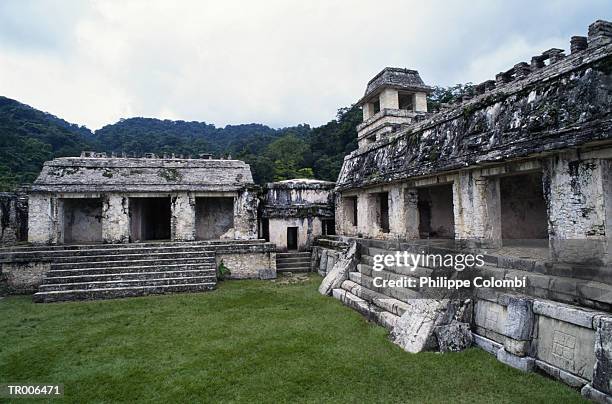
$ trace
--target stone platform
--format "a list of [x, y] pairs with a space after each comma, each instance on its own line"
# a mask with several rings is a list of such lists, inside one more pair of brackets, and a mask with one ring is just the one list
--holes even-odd
[[232, 271], [231, 278], [275, 278], [275, 246], [262, 240], [216, 240], [196, 242], [154, 242], [148, 243], [69, 245], [38, 247], [29, 246], [0, 249], [1, 283], [11, 293], [34, 293], [34, 302], [48, 302], [114, 298], [168, 293], [205, 291], [214, 289], [217, 281], [216, 268], [221, 262]]

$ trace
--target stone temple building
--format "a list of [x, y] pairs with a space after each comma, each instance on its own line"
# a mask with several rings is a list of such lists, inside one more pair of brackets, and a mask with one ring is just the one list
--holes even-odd
[[29, 242], [37, 244], [90, 243], [98, 242], [117, 243], [157, 240], [185, 241], [223, 239], [253, 239], [257, 237], [257, 195], [248, 165], [238, 160], [137, 158], [111, 158], [93, 153], [77, 158], [68, 157], [55, 159], [44, 164], [43, 170], [32, 186], [29, 201]]
[[277, 251], [308, 251], [318, 235], [333, 235], [335, 231], [333, 190], [336, 183], [326, 181], [307, 179], [293, 179], [266, 184], [261, 217], [262, 236], [277, 245]]
[[[319, 241], [313, 252], [313, 266], [326, 276], [320, 289], [390, 329], [392, 340], [411, 353], [427, 349], [450, 350], [473, 343], [494, 354], [502, 362], [525, 371], [539, 371], [582, 390], [583, 396], [601, 402], [612, 403], [612, 22], [598, 21], [589, 26], [588, 37], [572, 36], [568, 55], [561, 49], [548, 49], [476, 86], [459, 101], [428, 113], [424, 97], [428, 90], [415, 70], [386, 68], [368, 83], [365, 96], [357, 102], [363, 107], [364, 121], [358, 128], [359, 148], [346, 156], [336, 186], [336, 235]], [[397, 264], [374, 269], [376, 257], [405, 252], [416, 254], [480, 253], [485, 263], [470, 274], [498, 282], [510, 279], [524, 279], [526, 286], [475, 290], [468, 300], [428, 299], [430, 289], [385, 283], [430, 276], [446, 269], [423, 263], [412, 271]]]
[[314, 243], [319, 236], [331, 235], [335, 234], [333, 189], [336, 184], [332, 182], [310, 179], [294, 179], [266, 184], [260, 216], [261, 236], [265, 239], [273, 243], [277, 249], [276, 260], [278, 272], [309, 272], [311, 268], [311, 250]]

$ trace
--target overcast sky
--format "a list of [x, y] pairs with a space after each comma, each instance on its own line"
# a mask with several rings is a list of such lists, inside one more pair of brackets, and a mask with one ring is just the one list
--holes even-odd
[[73, 122], [95, 129], [123, 118], [137, 116], [204, 121], [218, 125], [256, 122], [278, 127], [307, 123], [317, 126], [332, 119], [338, 107], [347, 106], [359, 99], [368, 80], [385, 66], [406, 67], [418, 70], [426, 84], [437, 85], [483, 81], [551, 47], [568, 49], [571, 35], [586, 35], [588, 25], [596, 19], [612, 20], [612, 6], [610, 0], [572, 1], [424, 1], [242, 0], [89, 1], [83, 0], [0, 0], [0, 93]]

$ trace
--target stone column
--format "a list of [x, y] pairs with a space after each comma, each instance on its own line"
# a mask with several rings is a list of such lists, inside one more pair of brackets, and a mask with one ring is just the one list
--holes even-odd
[[171, 198], [171, 239], [174, 241], [193, 241], [196, 237], [196, 215], [195, 211], [196, 201], [194, 195], [188, 192], [182, 192], [175, 195]]
[[357, 204], [357, 209], [358, 221], [357, 225], [358, 230], [363, 236], [378, 237], [381, 232], [378, 219], [379, 214], [379, 206], [377, 206], [377, 194], [370, 194], [363, 192], [358, 195]]
[[581, 160], [573, 153], [566, 154], [548, 159], [544, 172], [543, 179], [545, 186], [544, 192], [547, 198], [551, 255], [554, 260], [562, 262], [587, 263], [597, 265], [604, 264], [609, 261], [607, 234], [612, 230], [612, 226], [607, 219], [607, 211], [612, 211], [612, 191], [610, 187], [610, 163], [605, 160], [593, 159]]
[[238, 193], [237, 197], [234, 198], [234, 239], [257, 239], [257, 211], [259, 201], [257, 197], [257, 193], [255, 189], [246, 189]]
[[106, 194], [102, 196], [102, 240], [106, 243], [128, 243], [130, 236], [129, 198], [120, 194]]
[[478, 241], [481, 244], [492, 246], [501, 245], [501, 217], [500, 200], [499, 179], [492, 177], [482, 177], [476, 170], [459, 172], [453, 183], [453, 198], [455, 229], [455, 239]]
[[405, 215], [405, 235], [406, 239], [420, 239], [419, 228], [420, 217], [418, 207], [418, 190], [415, 188], [410, 188], [405, 190], [404, 194], [405, 210], [404, 217]]
[[341, 235], [346, 235], [347, 233], [345, 230], [346, 227], [344, 213], [344, 202], [341, 193], [337, 192], [334, 197], [335, 201], [334, 217], [335, 229], [336, 234]]
[[401, 238], [405, 238], [406, 228], [405, 194], [403, 187], [399, 186], [393, 186], [388, 192], [389, 222], [389, 227], [390, 235]]
[[57, 242], [57, 200], [49, 194], [37, 194], [29, 194], [28, 205], [28, 242], [39, 245], [44, 244], [53, 244]]
[[380, 110], [387, 108], [388, 109], [399, 109], [399, 101], [398, 90], [391, 88], [387, 88], [382, 91], [379, 98], [380, 102]]

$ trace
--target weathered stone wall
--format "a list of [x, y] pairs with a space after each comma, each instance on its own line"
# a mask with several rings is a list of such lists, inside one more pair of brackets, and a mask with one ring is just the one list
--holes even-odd
[[21, 193], [16, 193], [0, 192], [0, 246], [6, 246], [15, 244], [27, 240], [27, 220], [28, 215], [27, 196]]
[[270, 279], [276, 277], [276, 253], [273, 251], [249, 252], [227, 252], [217, 252], [216, 257], [216, 262], [218, 267], [223, 262], [224, 266], [228, 268], [231, 272], [229, 279]]
[[76, 198], [72, 199], [65, 199], [63, 202], [63, 226], [62, 235], [64, 243], [89, 243], [102, 241], [102, 200], [99, 198]]
[[171, 229], [172, 239], [178, 241], [192, 241], [196, 239], [196, 224], [197, 220], [196, 209], [196, 199], [192, 192], [177, 193], [171, 200]]
[[276, 244], [278, 251], [286, 251], [288, 246], [287, 241], [287, 227], [297, 227], [298, 243], [298, 251], [304, 251], [310, 249], [316, 237], [322, 234], [322, 220], [318, 217], [299, 217], [295, 218], [290, 217], [286, 218], [269, 218], [269, 228], [270, 242]]
[[249, 187], [249, 188], [242, 190], [234, 200], [234, 228], [229, 230], [223, 238], [244, 239], [253, 239], [257, 238], [258, 230], [258, 212], [259, 200], [257, 196], [257, 187]]
[[234, 198], [226, 197], [219, 197], [217, 198], [196, 198], [196, 238], [202, 240], [219, 239], [231, 229], [234, 227]]
[[115, 193], [110, 193], [103, 196], [102, 221], [102, 237], [105, 242], [110, 243], [125, 243], [129, 242], [130, 232], [129, 199], [127, 196]]
[[50, 271], [50, 262], [45, 262], [30, 261], [32, 262], [6, 262], [0, 263], [0, 295], [11, 294], [30, 294], [36, 292], [41, 283], [46, 272]]

